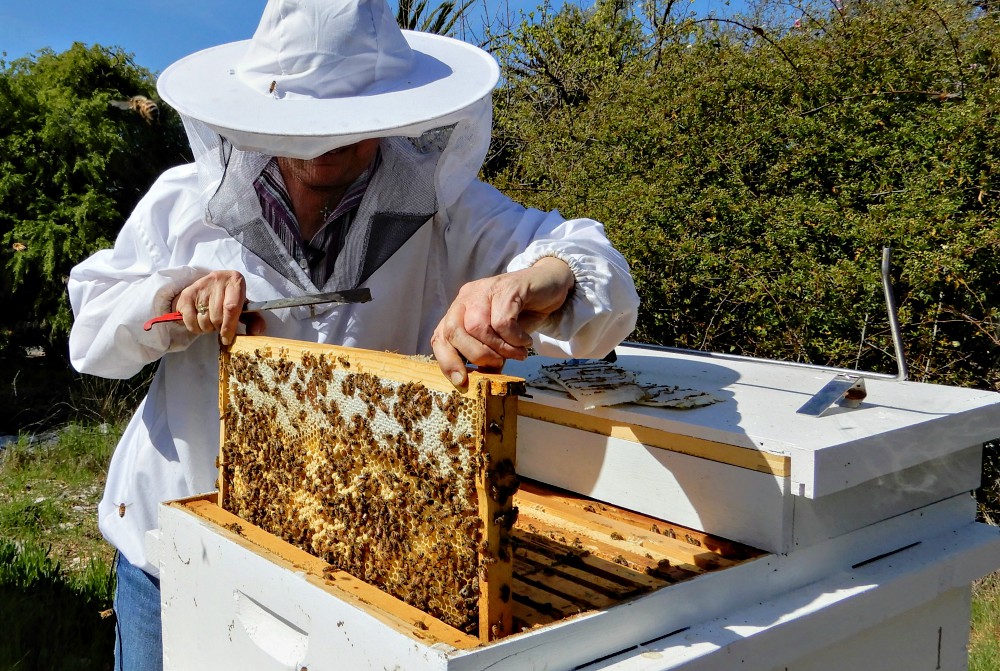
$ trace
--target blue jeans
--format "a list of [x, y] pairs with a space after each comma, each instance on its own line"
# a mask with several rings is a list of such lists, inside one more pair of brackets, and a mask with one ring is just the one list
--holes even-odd
[[119, 552], [115, 564], [117, 583], [113, 604], [116, 617], [115, 671], [162, 671], [162, 635], [160, 611], [160, 591], [158, 579], [133, 566]]

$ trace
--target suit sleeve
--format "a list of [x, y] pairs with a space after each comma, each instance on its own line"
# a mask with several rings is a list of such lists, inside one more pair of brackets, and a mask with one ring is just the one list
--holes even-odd
[[184, 166], [165, 172], [140, 202], [123, 227], [112, 249], [101, 250], [75, 267], [70, 273], [68, 291], [75, 318], [69, 341], [71, 363], [78, 371], [103, 377], [124, 379], [132, 376], [167, 352], [186, 348], [195, 337], [178, 324], [159, 324], [147, 333], [142, 327], [149, 318], [168, 312], [173, 296], [207, 271], [177, 262], [177, 256], [183, 253], [183, 245], [178, 246], [177, 232], [201, 217], [196, 188], [197, 181], [193, 166]]
[[574, 273], [576, 284], [566, 304], [543, 324], [533, 336], [535, 351], [546, 356], [603, 357], [632, 332], [636, 322], [639, 301], [626, 259], [609, 243], [601, 223], [588, 219], [565, 220], [555, 211], [547, 213], [522, 207], [488, 185], [475, 181], [448, 211], [448, 248], [449, 268], [459, 285], [467, 281], [529, 267], [543, 257], [551, 256], [565, 261]]

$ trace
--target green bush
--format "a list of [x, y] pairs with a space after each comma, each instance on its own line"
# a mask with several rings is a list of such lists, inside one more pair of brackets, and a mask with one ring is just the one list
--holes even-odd
[[113, 588], [110, 566], [98, 560], [93, 561], [85, 572], [75, 576], [65, 574], [44, 548], [29, 544], [21, 546], [0, 538], [0, 632], [0, 669], [47, 669], [55, 671], [102, 671], [113, 668], [114, 618], [102, 617], [102, 612], [111, 607]]
[[[895, 373], [879, 270], [883, 246], [894, 248], [894, 282], [911, 379], [1000, 391], [1000, 186], [1000, 131], [995, 118], [1000, 105], [1000, 12], [969, 0], [854, 0], [793, 3], [759, 2], [752, 16], [695, 18], [679, 2], [600, 0], [593, 9], [543, 7], [501, 43], [502, 83], [495, 96], [495, 140], [483, 174], [500, 189], [530, 205], [605, 221], [611, 239], [629, 260], [642, 301], [635, 341]], [[987, 445], [981, 508], [986, 516], [1000, 517], [996, 444]]]
[[159, 123], [148, 123], [132, 111], [119, 109], [110, 103], [139, 95], [153, 96], [154, 80], [149, 71], [134, 64], [131, 56], [120, 50], [77, 44], [59, 55], [46, 48], [34, 55], [7, 62], [0, 60], [0, 204], [0, 353], [16, 345], [46, 345], [58, 355], [72, 319], [64, 285], [71, 267], [97, 250], [111, 245], [126, 216], [160, 173], [169, 166], [188, 161], [190, 155], [178, 116], [161, 104]]
[[[651, 6], [604, 0], [589, 12], [570, 6], [523, 26], [502, 52], [505, 79], [497, 94], [497, 137], [485, 173], [498, 187], [529, 204], [604, 221], [614, 242], [629, 258], [643, 302], [636, 337], [639, 341], [892, 372], [891, 343], [879, 279], [882, 246], [895, 248], [895, 280], [908, 358], [915, 379], [1000, 390], [997, 229], [998, 63], [1000, 32], [996, 13], [980, 11], [964, 0], [811, 3], [785, 12], [772, 23], [743, 17], [719, 22], [642, 11]], [[764, 3], [757, 17], [772, 15], [777, 3]]]

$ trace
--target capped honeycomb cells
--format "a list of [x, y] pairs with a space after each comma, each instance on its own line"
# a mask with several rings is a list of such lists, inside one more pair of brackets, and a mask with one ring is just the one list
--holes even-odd
[[478, 633], [480, 541], [483, 532], [475, 477], [484, 465], [481, 404], [459, 393], [432, 390], [418, 382], [400, 382], [359, 371], [347, 358], [306, 352], [294, 360], [280, 352], [262, 349], [251, 352], [232, 352], [224, 363], [228, 383], [221, 473], [223, 508], [467, 633]]

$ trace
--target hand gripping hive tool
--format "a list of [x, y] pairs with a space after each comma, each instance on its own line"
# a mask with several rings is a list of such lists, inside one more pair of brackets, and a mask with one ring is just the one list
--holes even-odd
[[[260, 302], [246, 302], [242, 310], [243, 314], [270, 310], [328, 303], [362, 303], [372, 300], [370, 290], [366, 288], [361, 288], [332, 292], [306, 295]], [[155, 323], [181, 321], [183, 318], [180, 312], [172, 312], [152, 318], [143, 325], [144, 330], [149, 331]]]

